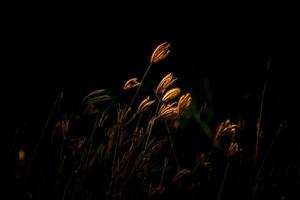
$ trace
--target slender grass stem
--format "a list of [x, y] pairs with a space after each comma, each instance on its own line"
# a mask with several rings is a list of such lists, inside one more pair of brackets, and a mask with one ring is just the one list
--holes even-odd
[[130, 104], [130, 107], [132, 107], [134, 102], [136, 99], [141, 87], [142, 87], [144, 81], [152, 65], [152, 64], [151, 62], [148, 66], [148, 67], [145, 72], [141, 81], [141, 83], [137, 89], [135, 95], [134, 95]]
[[174, 142], [171, 136], [171, 135], [168, 125], [165, 123], [166, 128], [167, 132], [171, 147], [170, 146], [170, 151], [174, 152], [173, 153], [173, 154], [177, 168], [177, 170], [180, 170], [179, 162], [176, 154], [174, 146]]
[[51, 109], [50, 113], [46, 122], [44, 126], [40, 136], [36, 145], [33, 151], [33, 153], [28, 163], [27, 174], [28, 176], [29, 174], [31, 169], [32, 163], [39, 149], [45, 134], [47, 129], [48, 128], [51, 121], [55, 114], [58, 110], [61, 104], [63, 96], [63, 92], [59, 93]]
[[[265, 96], [267, 89], [268, 83], [268, 79], [265, 79], [262, 94], [260, 108], [259, 112], [259, 116], [257, 124], [256, 137], [256, 144], [255, 148], [254, 161], [257, 162], [259, 155], [259, 148], [261, 141], [261, 129], [262, 125], [264, 104], [265, 100]], [[271, 55], [268, 60], [267, 66], [266, 68], [266, 72], [269, 73], [271, 65]]]
[[221, 185], [218, 193], [218, 197], [217, 200], [221, 200], [222, 198], [223, 191], [225, 182], [225, 180], [227, 176], [229, 170], [230, 164], [229, 160], [226, 165], [226, 166], [223, 178], [222, 179]]

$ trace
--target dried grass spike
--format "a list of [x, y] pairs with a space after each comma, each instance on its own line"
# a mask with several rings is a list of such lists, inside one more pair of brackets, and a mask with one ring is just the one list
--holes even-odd
[[175, 83], [177, 79], [175, 77], [174, 79], [173, 73], [170, 73], [166, 75], [160, 82], [157, 87], [155, 91], [156, 94], [159, 95], [163, 94], [166, 90], [167, 89], [173, 84]]
[[239, 151], [239, 146], [237, 142], [231, 142], [230, 145], [227, 150], [227, 156], [230, 157], [235, 157]]
[[141, 84], [141, 83], [137, 81], [137, 78], [132, 78], [127, 81], [126, 82], [124, 85], [123, 90], [127, 91], [131, 89], [139, 87]]
[[174, 184], [183, 178], [187, 176], [190, 176], [191, 175], [191, 171], [188, 169], [183, 169], [179, 171], [178, 171], [174, 177], [173, 176], [172, 183]]
[[221, 138], [219, 137], [222, 135], [222, 131], [224, 126], [224, 122], [221, 122], [218, 126], [216, 130], [215, 139]]
[[162, 102], [167, 102], [174, 99], [175, 98], [180, 94], [181, 90], [180, 88], [173, 88], [166, 92], [162, 99]]
[[150, 102], [150, 96], [149, 96], [143, 100], [138, 107], [137, 112], [137, 114], [140, 114], [149, 108], [155, 101], [156, 100], [151, 100]]
[[95, 104], [105, 101], [111, 100], [111, 97], [108, 95], [104, 95], [100, 96], [96, 96], [90, 99], [85, 102], [87, 104]]
[[157, 63], [163, 60], [167, 57], [170, 52], [170, 50], [171, 44], [169, 42], [165, 42], [156, 47], [152, 54], [151, 58], [150, 63], [153, 64]]
[[[83, 98], [82, 103], [86, 103], [86, 104], [90, 103], [91, 100], [92, 99], [99, 97], [99, 96], [102, 97], [102, 96], [109, 97], [109, 99], [111, 98], [107, 95], [103, 95], [103, 93], [107, 90], [103, 89], [98, 89], [100, 90], [96, 90], [90, 93]], [[107, 100], [106, 98], [102, 100]], [[89, 98], [90, 100], [89, 101], [88, 100]]]
[[218, 125], [215, 136], [216, 139], [220, 138], [221, 136], [232, 135], [233, 139], [234, 138], [237, 130], [238, 127], [239, 129], [238, 125], [232, 124], [231, 125], [231, 121], [228, 119], [224, 122], [222, 122]]
[[192, 169], [192, 173], [194, 173], [200, 168], [205, 168], [209, 167], [210, 163], [208, 159], [208, 156], [204, 153], [199, 154], [197, 155], [193, 170]]
[[126, 122], [130, 120], [128, 117], [129, 114], [131, 110], [131, 107], [124, 106], [126, 107], [122, 109], [120, 108], [120, 104], [117, 111], [117, 120], [118, 124], [126, 124]]
[[159, 118], [164, 119], [174, 119], [178, 118], [178, 111], [176, 106], [176, 102], [172, 102], [174, 103], [164, 104], [163, 104], [159, 110], [158, 115]]
[[181, 96], [178, 102], [178, 108], [177, 106], [178, 112], [178, 114], [181, 116], [189, 109], [191, 102], [192, 99], [190, 93], [188, 93], [186, 94]]
[[104, 126], [103, 125], [108, 118], [108, 117], [109, 116], [104, 113], [102, 113], [101, 116], [98, 121], [98, 127]]

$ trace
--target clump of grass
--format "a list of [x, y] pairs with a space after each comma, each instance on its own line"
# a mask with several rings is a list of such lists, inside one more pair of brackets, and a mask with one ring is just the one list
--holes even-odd
[[[207, 198], [220, 200], [228, 197], [228, 191], [239, 190], [243, 191], [237, 195], [237, 199], [254, 199], [258, 197], [258, 188], [261, 184], [260, 180], [268, 157], [274, 144], [273, 140], [259, 166], [258, 155], [262, 128], [260, 113], [256, 139], [252, 145], [245, 145], [245, 122], [241, 119], [236, 121], [228, 119], [216, 125], [215, 132], [203, 118], [211, 109], [206, 102], [199, 110], [196, 104], [192, 99], [191, 93], [176, 85], [177, 79], [173, 73], [166, 74], [157, 84], [152, 86], [153, 90], [141, 92], [151, 66], [163, 60], [169, 55], [171, 46], [169, 42], [164, 42], [155, 48], [149, 60], [149, 64], [141, 79], [137, 77], [131, 78], [120, 87], [122, 94], [118, 98], [114, 98], [104, 89], [95, 90], [86, 95], [77, 109], [63, 117], [59, 116], [59, 109], [61, 105], [63, 93], [59, 94], [39, 139], [31, 154], [22, 149], [18, 149], [18, 159], [22, 166], [27, 168], [26, 179], [35, 182], [39, 187], [33, 188], [29, 193], [39, 199], [47, 196], [51, 199], [166, 199], [174, 198], [189, 199]], [[44, 143], [48, 145], [46, 162], [37, 165], [37, 156]], [[207, 140], [207, 149], [196, 145], [199, 138]], [[246, 176], [249, 171], [254, 171], [254, 178]], [[276, 132], [276, 138], [283, 131], [282, 127]], [[193, 152], [185, 153], [187, 148], [192, 148]], [[189, 141], [188, 145], [182, 146], [184, 140]], [[233, 173], [239, 184], [234, 184]], [[195, 136], [191, 136], [190, 132], [197, 132]], [[228, 189], [227, 184], [235, 189]], [[256, 164], [251, 165], [247, 159]], [[245, 153], [252, 152], [255, 156]]]
[[[108, 199], [142, 199], [152, 196], [155, 190], [162, 194], [164, 190], [171, 159], [177, 160], [174, 148], [173, 134], [174, 128], [169, 125], [179, 120], [190, 107], [191, 97], [189, 93], [179, 96], [182, 90], [177, 87], [171, 88], [177, 80], [172, 73], [166, 74], [154, 89], [154, 93], [150, 93], [139, 102], [139, 93], [151, 66], [165, 59], [170, 52], [170, 44], [166, 42], [161, 44], [154, 50], [150, 60], [150, 63], [140, 82], [135, 78], [131, 78], [125, 82], [123, 88], [125, 97], [129, 90], [136, 90], [129, 105], [121, 99], [111, 103], [109, 109], [100, 109], [100, 105], [113, 99], [102, 89], [91, 92], [83, 99], [82, 104], [84, 112], [75, 113], [76, 119], [70, 120], [66, 123], [58, 121], [57, 125], [63, 132], [63, 144], [71, 140], [75, 142], [71, 145], [72, 156], [64, 158], [72, 160], [66, 172], [66, 183], [62, 183], [61, 179], [57, 177], [56, 184], [56, 188], [62, 187], [60, 194], [59, 189], [55, 189], [55, 196], [63, 198], [72, 197], [73, 189], [83, 184], [91, 174], [100, 173], [102, 178], [99, 181], [104, 189], [102, 196]], [[74, 126], [87, 116], [93, 116], [94, 123], [91, 128], [84, 128], [83, 130], [91, 129], [91, 133], [77, 138], [73, 138]], [[62, 168], [67, 168], [64, 163]], [[60, 169], [59, 176], [63, 173]], [[178, 179], [180, 173], [176, 173]], [[64, 154], [64, 148], [61, 153]]]

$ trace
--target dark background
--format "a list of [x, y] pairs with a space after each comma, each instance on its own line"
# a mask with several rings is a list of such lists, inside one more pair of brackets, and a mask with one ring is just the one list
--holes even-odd
[[[272, 105], [281, 107], [287, 103], [295, 79], [289, 77], [290, 69], [295, 67], [295, 54], [293, 50], [293, 26], [289, 26], [283, 19], [267, 13], [263, 14], [266, 10], [251, 12], [224, 10], [211, 8], [207, 10], [201, 7], [163, 10], [150, 12], [142, 9], [122, 10], [113, 9], [109, 10], [103, 9], [90, 11], [86, 9], [36, 10], [24, 10], [20, 7], [3, 16], [2, 43], [3, 53], [2, 76], [3, 94], [5, 102], [2, 107], [7, 108], [9, 121], [19, 125], [28, 120], [45, 119], [56, 96], [60, 91], [64, 91], [66, 100], [71, 105], [75, 103], [86, 94], [94, 89], [101, 88], [117, 89], [122, 87], [123, 82], [132, 77], [141, 77], [146, 68], [153, 50], [160, 42], [169, 41], [172, 45], [172, 52], [165, 62], [153, 67], [150, 72], [149, 79], [159, 79], [168, 72], [173, 72], [180, 79], [187, 90], [191, 89], [201, 99], [204, 80], [209, 80], [215, 97], [216, 105], [227, 109], [228, 115], [236, 109], [257, 115], [263, 86], [266, 79], [270, 79], [268, 89], [270, 95], [269, 100]], [[267, 68], [268, 63], [271, 67], [268, 72]]]

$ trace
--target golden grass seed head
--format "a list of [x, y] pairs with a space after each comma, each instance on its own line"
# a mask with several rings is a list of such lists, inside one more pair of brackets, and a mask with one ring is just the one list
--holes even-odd
[[175, 78], [174, 77], [173, 73], [170, 73], [168, 74], [161, 80], [156, 89], [155, 92], [158, 95], [163, 95], [166, 90], [167, 89], [173, 84], [175, 83], [177, 79]]
[[149, 96], [143, 100], [138, 107], [137, 112], [137, 114], [141, 114], [143, 112], [147, 110], [147, 108], [148, 108], [153, 104], [155, 103], [155, 100], [150, 100], [150, 96]]
[[177, 105], [178, 113], [181, 117], [190, 107], [191, 101], [192, 99], [190, 93], [188, 93], [186, 94], [181, 96], [178, 102], [178, 107]]
[[163, 60], [167, 57], [170, 52], [171, 44], [169, 42], [165, 42], [161, 44], [156, 47], [152, 54], [150, 61], [151, 64], [154, 64], [159, 62]]
[[160, 108], [158, 112], [158, 118], [167, 120], [170, 119], [174, 119], [178, 118], [178, 110], [176, 104], [178, 102], [172, 102], [174, 103], [163, 104]]
[[129, 79], [128, 81], [126, 81], [124, 85], [123, 90], [127, 91], [131, 89], [139, 87], [141, 85], [140, 81], [139, 83], [137, 78], [133, 78]]
[[175, 98], [180, 94], [181, 90], [180, 88], [174, 88], [172, 89], [171, 89], [165, 93], [162, 99], [162, 102], [167, 102], [174, 99]]

